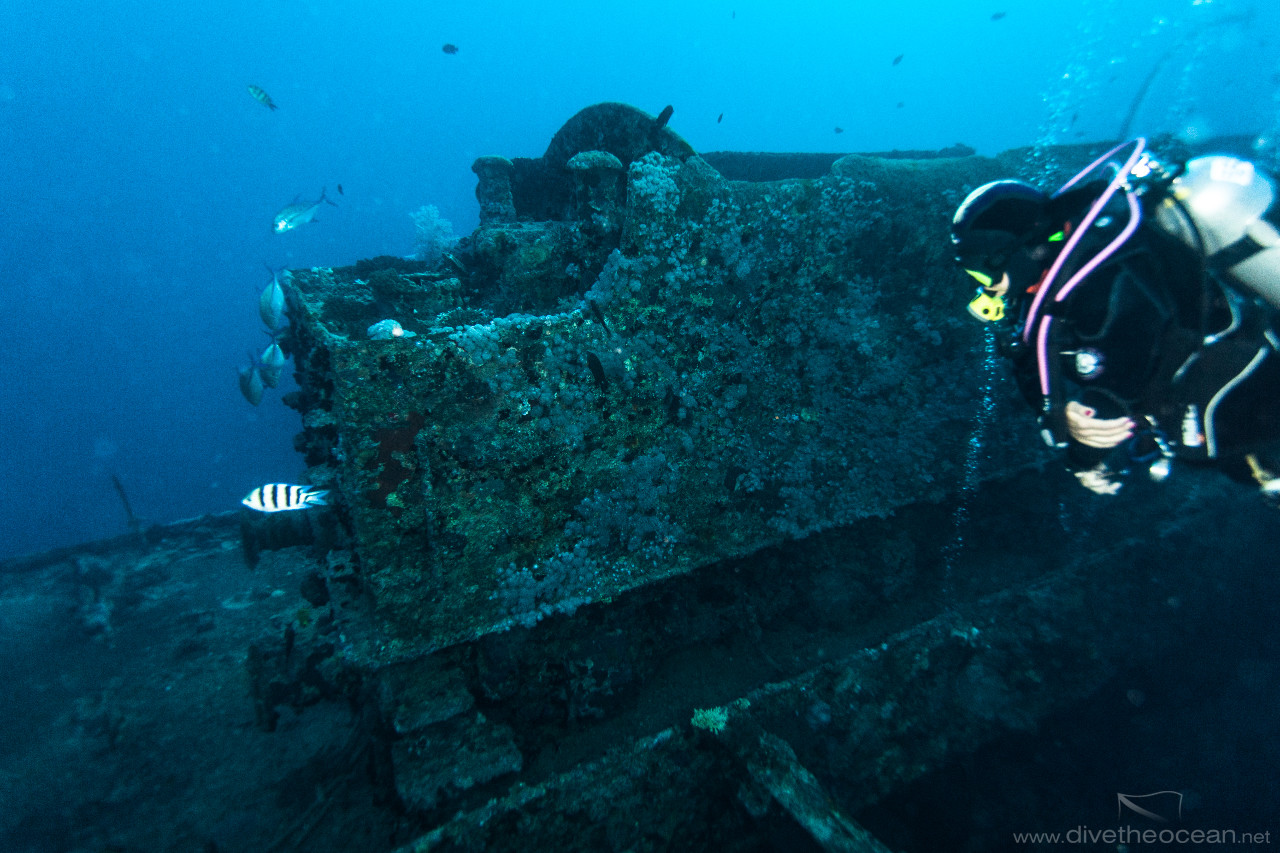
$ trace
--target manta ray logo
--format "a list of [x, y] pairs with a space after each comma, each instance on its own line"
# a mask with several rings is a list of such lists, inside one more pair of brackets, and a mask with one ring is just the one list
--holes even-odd
[[1119, 819], [1127, 811], [1160, 823], [1167, 823], [1172, 819], [1181, 820], [1181, 814], [1183, 794], [1177, 791], [1169, 790], [1140, 795], [1117, 793], [1117, 815]]

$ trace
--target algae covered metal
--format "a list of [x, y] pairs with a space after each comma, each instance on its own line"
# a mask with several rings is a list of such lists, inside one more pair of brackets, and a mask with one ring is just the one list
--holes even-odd
[[[436, 648], [512, 624], [526, 624], [676, 573], [940, 495], [958, 487], [976, 392], [971, 375], [982, 334], [965, 316], [947, 252], [947, 215], [975, 180], [973, 160], [842, 157], [822, 177], [758, 182], [728, 180], [669, 130], [632, 108], [605, 103], [574, 116], [540, 160], [483, 159], [476, 164], [483, 221], [442, 271], [383, 258], [342, 269], [292, 272], [288, 284], [304, 383], [305, 444], [315, 481], [341, 488], [382, 627], [401, 652]], [[415, 335], [370, 341], [364, 330], [389, 316]]]

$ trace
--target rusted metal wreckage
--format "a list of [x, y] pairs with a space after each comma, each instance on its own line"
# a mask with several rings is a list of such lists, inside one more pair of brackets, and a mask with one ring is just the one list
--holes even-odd
[[[313, 482], [342, 496], [337, 508], [310, 517], [322, 539], [307, 601], [326, 618], [286, 620], [253, 646], [251, 670], [260, 725], [269, 730], [286, 705], [305, 717], [311, 704], [343, 696], [360, 707], [376, 774], [421, 832], [404, 850], [612, 849], [627, 850], [889, 849], [856, 816], [982, 745], [1024, 733], [1089, 696], [1118, 672], [1176, 650], [1197, 625], [1219, 618], [1255, 567], [1253, 508], [1227, 486], [1190, 471], [1105, 504], [1077, 492], [1034, 446], [1033, 425], [994, 364], [982, 328], [966, 317], [945, 234], [951, 212], [972, 186], [1020, 171], [1027, 155], [699, 155], [651, 115], [606, 103], [571, 118], [541, 158], [477, 160], [480, 226], [447, 255], [416, 261], [382, 258], [339, 269], [294, 270], [285, 277], [303, 431], [298, 437]], [[250, 557], [311, 536], [255, 517], [243, 529]], [[1049, 152], [1068, 166], [1090, 156], [1084, 147]], [[370, 338], [368, 328], [389, 318], [405, 333]]]
[[[982, 330], [962, 312], [945, 232], [951, 211], [972, 186], [1019, 171], [1027, 156], [700, 156], [661, 122], [626, 106], [601, 104], [572, 118], [539, 159], [481, 158], [475, 165], [482, 222], [455, 254], [423, 271], [392, 265], [292, 272], [288, 284], [305, 428], [302, 445], [316, 482], [340, 488], [372, 619], [361, 658], [380, 677], [396, 787], [406, 804], [442, 821], [417, 848], [501, 848], [516, 838], [630, 849], [694, 826], [717, 847], [770, 809], [788, 814], [825, 849], [881, 849], [847, 816], [960, 753], [1088, 695], [1122, 663], [1160, 652], [1183, 617], [1168, 602], [1196, 598], [1206, 581], [1185, 561], [1137, 572], [1203, 518], [1177, 485], [1126, 505], [1120, 525], [1037, 468], [1031, 427], [992, 370]], [[391, 317], [416, 335], [369, 342], [366, 328]], [[1091, 152], [1053, 151], [1068, 167]], [[1168, 531], [1161, 542], [1132, 531]]]

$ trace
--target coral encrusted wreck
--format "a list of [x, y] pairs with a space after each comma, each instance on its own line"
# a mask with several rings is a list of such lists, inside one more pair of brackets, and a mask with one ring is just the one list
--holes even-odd
[[[447, 265], [429, 270], [374, 259], [349, 268], [292, 272], [289, 291], [304, 387], [305, 447], [313, 481], [341, 488], [382, 627], [406, 652], [426, 650], [610, 597], [644, 583], [942, 494], [957, 485], [976, 401], [972, 372], [982, 338], [958, 305], [945, 234], [948, 213], [973, 183], [989, 176], [965, 160], [842, 157], [819, 177], [761, 182], [729, 181], [674, 133], [630, 106], [602, 103], [568, 121], [541, 159], [483, 158], [475, 163], [482, 222]], [[389, 316], [417, 336], [369, 341], [364, 330]]]
[[[1022, 170], [1028, 151], [983, 158], [964, 150], [876, 155], [697, 154], [657, 118], [621, 104], [598, 104], [571, 118], [539, 159], [480, 158], [475, 164], [481, 224], [436, 263], [379, 257], [348, 268], [291, 272], [287, 285], [310, 482], [341, 495], [336, 511], [354, 546], [325, 577], [340, 602], [330, 640], [372, 721], [377, 754], [405, 818], [423, 831], [407, 850], [756, 850], [760, 839], [800, 831], [823, 850], [886, 850], [850, 818], [986, 742], [1027, 729], [1091, 693], [1126, 663], [1167, 652], [1188, 623], [1171, 599], [1224, 606], [1231, 583], [1201, 569], [1207, 544], [1194, 535], [1236, 512], [1188, 475], [1105, 514], [1064, 501], [1065, 474], [1040, 470], [1037, 443], [994, 437], [1035, 433], [1012, 382], [998, 382], [993, 342], [967, 314], [946, 231], [952, 210], [975, 185]], [[1101, 152], [1086, 144], [1051, 152], [1063, 168], [1082, 167]], [[1239, 524], [1230, 545], [1243, 554], [1264, 525]], [[395, 321], [405, 334], [370, 341], [370, 325]], [[1160, 529], [1158, 546], [1133, 532]]]
[[[370, 259], [346, 268], [291, 271], [284, 278], [299, 390], [285, 398], [303, 414], [298, 446], [331, 508], [238, 519], [247, 569], [232, 558], [235, 517], [166, 526], [88, 551], [0, 563], [0, 642], [22, 683], [0, 732], [17, 732], [0, 754], [0, 847], [62, 831], [61, 849], [389, 851], [845, 851], [1005, 849], [1013, 831], [1113, 820], [1114, 769], [1169, 785], [1168, 731], [1189, 733], [1179, 761], [1198, 753], [1221, 761], [1220, 791], [1266, 793], [1273, 763], [1261, 749], [1250, 786], [1214, 726], [1185, 725], [1190, 696], [1204, 721], [1269, 707], [1266, 667], [1242, 668], [1244, 688], [1224, 689], [1222, 638], [1272, 617], [1274, 521], [1246, 489], [1190, 470], [1101, 499], [1043, 460], [1013, 383], [997, 381], [995, 343], [963, 310], [968, 294], [949, 258], [948, 216], [971, 187], [1022, 170], [1028, 151], [985, 158], [960, 150], [873, 155], [697, 154], [659, 119], [624, 105], [598, 104], [570, 119], [540, 159], [478, 159], [479, 228], [455, 244], [440, 233], [435, 257]], [[1052, 149], [1063, 170], [1082, 167], [1110, 145]], [[1240, 638], [1243, 655], [1269, 660], [1255, 630]], [[1212, 792], [1216, 774], [1179, 770]], [[47, 722], [44, 740], [26, 737], [32, 719]]]

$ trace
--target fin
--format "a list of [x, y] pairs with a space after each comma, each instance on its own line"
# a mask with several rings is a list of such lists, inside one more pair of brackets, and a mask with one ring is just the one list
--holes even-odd
[[306, 496], [304, 502], [307, 505], [315, 505], [328, 506], [326, 498], [329, 490], [321, 490], [314, 492], [309, 492]]

